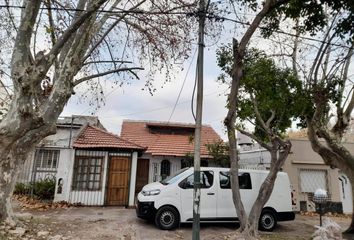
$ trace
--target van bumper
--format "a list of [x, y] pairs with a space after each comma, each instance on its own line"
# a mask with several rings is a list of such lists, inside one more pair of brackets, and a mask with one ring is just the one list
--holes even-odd
[[292, 212], [277, 212], [277, 220], [280, 221], [291, 221], [295, 219], [295, 213], [291, 211]]
[[143, 202], [137, 201], [136, 206], [136, 211], [137, 217], [144, 219], [153, 219], [156, 213], [156, 209], [154, 206], [154, 202]]

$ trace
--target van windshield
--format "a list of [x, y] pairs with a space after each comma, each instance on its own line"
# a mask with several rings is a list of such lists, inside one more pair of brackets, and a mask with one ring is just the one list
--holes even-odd
[[181, 178], [181, 174], [188, 169], [188, 167], [186, 168], [181, 169], [174, 174], [159, 182], [162, 183], [160, 184], [167, 185], [172, 184], [179, 180]]

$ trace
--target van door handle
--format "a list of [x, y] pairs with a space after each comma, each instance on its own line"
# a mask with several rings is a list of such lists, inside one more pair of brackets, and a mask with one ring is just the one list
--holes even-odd
[[209, 193], [206, 194], [208, 195], [215, 195], [215, 193], [213, 193], [209, 192]]

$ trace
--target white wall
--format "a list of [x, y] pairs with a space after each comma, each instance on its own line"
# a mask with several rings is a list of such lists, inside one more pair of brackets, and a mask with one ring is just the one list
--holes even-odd
[[240, 152], [239, 157], [240, 158], [239, 162], [240, 166], [245, 167], [245, 166], [252, 167], [261, 167], [262, 165], [269, 168], [271, 160], [270, 152], [264, 149], [256, 149], [258, 150], [242, 151]]
[[[160, 176], [161, 169], [160, 171], [161, 163], [164, 159], [169, 160], [171, 164], [170, 167], [170, 174], [172, 174], [176, 172], [180, 169], [181, 169], [181, 160], [186, 158], [182, 157], [178, 157], [166, 156], [167, 157], [161, 156], [153, 156], [150, 154], [144, 154], [141, 158], [145, 158], [150, 160], [149, 163], [149, 182], [160, 181], [161, 179], [161, 174]], [[156, 168], [157, 175], [155, 179], [154, 177], [155, 168], [156, 166]]]
[[[56, 202], [61, 201], [68, 201], [70, 192], [72, 176], [72, 172], [74, 161], [74, 150], [72, 149], [61, 149], [60, 154], [58, 167], [56, 177], [56, 185], [54, 201]], [[58, 193], [58, 183], [59, 179], [62, 179], [62, 193]]]

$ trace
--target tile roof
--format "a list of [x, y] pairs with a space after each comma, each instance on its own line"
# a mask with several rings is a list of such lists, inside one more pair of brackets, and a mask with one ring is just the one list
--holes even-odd
[[137, 144], [131, 142], [97, 127], [87, 125], [82, 131], [74, 142], [73, 147], [76, 148], [112, 148], [127, 149], [140, 150], [144, 150], [145, 148]]
[[[153, 155], [166, 156], [184, 156], [188, 153], [192, 153], [194, 150], [194, 145], [192, 140], [194, 135], [194, 124], [176, 123], [145, 121], [124, 120], [122, 126], [121, 135], [122, 137], [147, 148], [146, 153], [149, 153]], [[212, 127], [203, 124], [201, 136], [201, 158], [210, 158], [207, 149], [205, 145], [217, 142], [222, 140]]]

